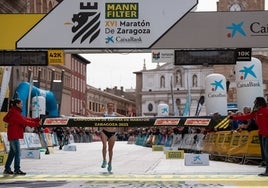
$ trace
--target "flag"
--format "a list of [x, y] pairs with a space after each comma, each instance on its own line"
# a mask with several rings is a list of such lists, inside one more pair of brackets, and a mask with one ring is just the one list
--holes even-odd
[[5, 98], [9, 87], [9, 82], [10, 80], [12, 67], [10, 66], [5, 66], [3, 70], [2, 80], [0, 94], [0, 109], [1, 109]]
[[200, 96], [197, 107], [196, 111], [195, 116], [199, 116], [201, 110], [205, 100], [205, 97], [204, 96]]
[[172, 102], [172, 106], [174, 114], [174, 116], [179, 116], [179, 113], [178, 108], [176, 102], [174, 98], [173, 84], [173, 80], [171, 75], [170, 88], [171, 86], [171, 92]]
[[189, 116], [190, 114], [191, 99], [191, 97], [192, 96], [188, 95], [187, 100], [185, 104], [184, 111], [183, 112], [183, 116]]

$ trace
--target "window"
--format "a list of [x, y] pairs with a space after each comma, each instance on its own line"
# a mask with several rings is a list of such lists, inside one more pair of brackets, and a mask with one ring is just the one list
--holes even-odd
[[150, 113], [153, 109], [153, 105], [154, 104], [150, 103], [148, 105], [148, 110]]
[[162, 76], [160, 78], [160, 88], [165, 88], [165, 78], [166, 77]]
[[197, 79], [197, 75], [195, 73], [192, 78], [192, 87], [197, 87], [198, 86]]
[[182, 78], [181, 71], [179, 70], [176, 71], [175, 80], [175, 85], [181, 87], [182, 85]]

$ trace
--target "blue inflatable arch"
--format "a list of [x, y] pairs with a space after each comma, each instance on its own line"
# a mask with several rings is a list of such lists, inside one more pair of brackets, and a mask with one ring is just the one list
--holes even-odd
[[[44, 96], [46, 99], [46, 115], [51, 116], [59, 116], [58, 112], [57, 103], [56, 99], [54, 95], [51, 91], [45, 90], [40, 89], [34, 86], [32, 88], [31, 94], [31, 98], [35, 97], [36, 96]], [[23, 104], [22, 115], [26, 116], [27, 112], [27, 104], [29, 92], [30, 84], [29, 82], [21, 82], [17, 88], [16, 87], [14, 98], [18, 98], [22, 100], [23, 102]]]

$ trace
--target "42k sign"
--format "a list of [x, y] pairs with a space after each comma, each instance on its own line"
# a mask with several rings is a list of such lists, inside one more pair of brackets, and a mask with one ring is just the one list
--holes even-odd
[[62, 64], [63, 66], [64, 62], [64, 51], [62, 50], [48, 50], [48, 64], [51, 65]]
[[63, 0], [37, 24], [26, 33], [22, 38], [17, 41], [16, 48], [31, 49], [36, 49], [40, 48], [45, 49], [92, 49], [96, 48], [100, 49], [127, 48], [149, 48], [190, 11], [197, 5], [198, 0], [170, 0], [166, 1], [160, 0], [145, 0], [139, 1], [107, 0]]

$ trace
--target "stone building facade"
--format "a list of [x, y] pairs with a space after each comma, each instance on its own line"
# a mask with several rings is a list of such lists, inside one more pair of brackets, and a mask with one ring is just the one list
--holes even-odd
[[[153, 116], [157, 115], [158, 111], [158, 105], [162, 103], [168, 104], [170, 115], [176, 114], [183, 115], [184, 111], [185, 105], [190, 95], [190, 115], [195, 116], [198, 102], [201, 96], [205, 96], [205, 80], [207, 75], [214, 73], [218, 73], [224, 75], [226, 79], [230, 84], [227, 94], [227, 102], [236, 102], [237, 98], [235, 78], [235, 65], [224, 65], [202, 66], [177, 66], [170, 63], [165, 64], [154, 69], [148, 70], [145, 69], [136, 73], [136, 106], [138, 115]], [[268, 76], [266, 73], [268, 70], [268, 56], [258, 55], [254, 55], [254, 57], [258, 58], [262, 63], [263, 86], [265, 99], [268, 99], [268, 92], [267, 88]], [[207, 115], [204, 106], [199, 115]], [[176, 104], [178, 109], [174, 108], [174, 103]], [[171, 94], [173, 89], [173, 95]]]
[[[167, 63], [156, 68], [157, 69], [147, 70], [145, 69], [139, 72], [136, 72], [137, 84], [136, 82], [137, 110], [137, 114], [140, 115], [153, 116], [157, 115], [158, 111], [158, 105], [163, 103], [169, 105], [169, 111], [171, 115], [182, 115], [184, 108], [186, 102], [189, 96], [191, 96], [191, 102], [190, 115], [195, 114], [197, 104], [200, 98], [205, 92], [205, 77], [210, 74], [214, 71], [212, 66], [176, 66], [171, 63]], [[172, 105], [176, 103], [177, 109]], [[200, 113], [204, 115], [204, 110]]]
[[[87, 116], [102, 116], [103, 112], [104, 112], [108, 109], [106, 109], [106, 105], [110, 102], [114, 103], [115, 108], [114, 110], [118, 113], [129, 117], [136, 116], [136, 106], [135, 99], [133, 99], [134, 94], [132, 93], [134, 92], [124, 92], [122, 88], [119, 91], [116, 87], [112, 89], [107, 89], [103, 91], [94, 87], [87, 85]], [[128, 96], [131, 95], [132, 97]]]
[[217, 10], [220, 11], [251, 11], [260, 10], [264, 10], [265, 0], [219, 0], [217, 3]]
[[[235, 65], [225, 65], [201, 66], [175, 66], [169, 63], [152, 70], [143, 70], [135, 73], [136, 75], [136, 94], [137, 98], [136, 103], [138, 115], [149, 115], [147, 116], [157, 115], [157, 106], [162, 103], [165, 103], [169, 105], [170, 115], [176, 114], [176, 110], [174, 110], [174, 100], [177, 105], [179, 114], [182, 115], [186, 102], [189, 98], [189, 94], [191, 100], [190, 115], [195, 115], [196, 110], [199, 98], [205, 95], [205, 83], [204, 81], [207, 75], [213, 73], [218, 73], [225, 76], [226, 80], [230, 82], [230, 87], [227, 96], [227, 102], [236, 102], [237, 98], [235, 79]], [[219, 0], [217, 3], [217, 11], [241, 11], [264, 10], [264, 0]], [[262, 61], [263, 84], [264, 94], [267, 100], [268, 93], [267, 86], [268, 78], [266, 73], [268, 68], [268, 49], [252, 49], [252, 55]], [[173, 96], [172, 98], [170, 82], [173, 84]], [[204, 107], [200, 114], [201, 115], [206, 115]]]
[[[57, 93], [57, 101], [59, 108], [60, 115], [70, 116], [68, 115], [83, 116], [94, 116], [95, 113], [103, 111], [102, 105], [104, 107], [108, 100], [115, 102], [117, 107], [118, 113], [125, 115], [133, 109], [135, 109], [135, 102], [126, 99], [127, 96], [117, 92], [113, 94], [114, 90], [104, 92], [96, 89], [94, 89], [86, 84], [87, 75], [86, 68], [90, 65], [90, 61], [77, 54], [65, 53], [64, 58], [64, 65], [42, 66], [15, 66], [14, 65], [10, 82], [10, 96], [12, 97], [18, 84], [24, 81], [28, 82], [31, 73], [33, 76], [34, 84], [38, 84], [38, 88], [45, 90], [53, 90], [53, 83], [57, 90], [53, 93]], [[62, 0], [17, 0], [15, 1], [0, 1], [0, 13], [42, 13], [46, 14]], [[57, 83], [62, 83], [63, 87], [61, 91], [57, 91], [59, 84]], [[113, 93], [109, 94], [109, 92]]]

